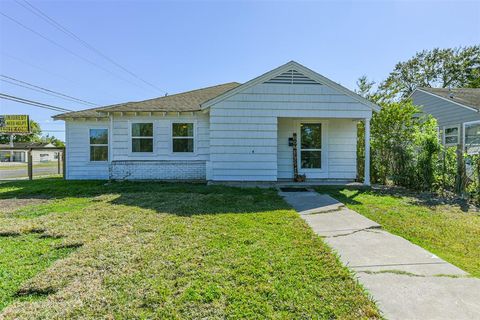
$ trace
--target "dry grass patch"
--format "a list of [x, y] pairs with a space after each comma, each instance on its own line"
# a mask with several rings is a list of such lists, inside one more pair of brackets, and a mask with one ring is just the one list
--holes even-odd
[[5, 213], [10, 213], [24, 207], [38, 205], [38, 204], [47, 203], [48, 201], [47, 199], [31, 198], [13, 198], [9, 199], [0, 199], [0, 214]]
[[20, 230], [43, 229], [43, 234], [63, 236], [62, 238], [48, 237], [52, 248], [78, 247], [67, 256], [22, 283], [17, 292], [42, 292], [51, 293], [39, 299], [26, 301], [16, 298], [3, 311], [3, 318], [167, 318], [171, 319], [226, 318], [316, 318], [325, 319], [340, 318], [351, 319], [380, 317], [376, 306], [331, 251], [285, 203], [273, 190], [250, 189], [246, 190], [217, 186], [153, 183], [121, 183], [107, 184], [96, 182], [65, 182], [58, 180], [48, 180], [53, 187], [45, 188], [46, 181], [34, 181], [32, 188], [21, 182], [0, 186], [0, 198], [14, 195], [20, 197], [41, 193], [54, 198], [49, 211], [39, 205], [42, 214], [27, 212], [4, 215], [0, 222], [3, 230]]

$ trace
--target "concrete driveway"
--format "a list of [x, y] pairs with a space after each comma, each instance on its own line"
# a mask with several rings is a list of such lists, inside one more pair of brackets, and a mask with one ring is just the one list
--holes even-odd
[[405, 239], [382, 230], [380, 225], [347, 208], [343, 204], [328, 196], [309, 191], [310, 192], [279, 192], [282, 197], [295, 209], [317, 234], [321, 236], [339, 255], [342, 262], [356, 273], [359, 280], [372, 295], [387, 319], [480, 319], [480, 279], [472, 278], [464, 271]]

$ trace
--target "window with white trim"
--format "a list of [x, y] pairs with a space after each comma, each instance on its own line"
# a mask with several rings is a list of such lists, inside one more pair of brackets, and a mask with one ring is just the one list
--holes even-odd
[[175, 153], [194, 153], [194, 123], [172, 123], [172, 151]]
[[471, 123], [465, 124], [465, 147], [469, 149], [476, 148], [474, 149], [478, 151], [480, 146], [480, 122], [475, 122], [477, 123]]
[[445, 145], [456, 145], [460, 143], [460, 127], [458, 126], [453, 126], [449, 127], [444, 127], [444, 141]]
[[99, 129], [95, 128], [89, 130], [90, 155], [90, 161], [108, 161], [108, 129], [103, 128]]
[[132, 123], [131, 128], [131, 147], [132, 145], [131, 151], [135, 153], [149, 153], [153, 152], [153, 144], [154, 146], [153, 137], [153, 123]]
[[300, 128], [300, 163], [302, 169], [322, 169], [322, 123], [301, 123]]

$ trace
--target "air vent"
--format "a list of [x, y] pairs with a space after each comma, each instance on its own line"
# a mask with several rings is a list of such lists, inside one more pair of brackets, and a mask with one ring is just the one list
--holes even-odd
[[283, 73], [265, 82], [265, 83], [274, 84], [308, 84], [319, 85], [319, 83], [313, 80], [299, 72], [295, 70], [290, 70], [288, 71]]

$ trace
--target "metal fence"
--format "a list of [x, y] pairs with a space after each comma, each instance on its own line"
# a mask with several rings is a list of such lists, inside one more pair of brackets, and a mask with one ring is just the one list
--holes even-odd
[[26, 179], [33, 180], [34, 178], [47, 177], [65, 177], [65, 148], [36, 147], [28, 148], [2, 147], [0, 150], [0, 180], [11, 180]]

